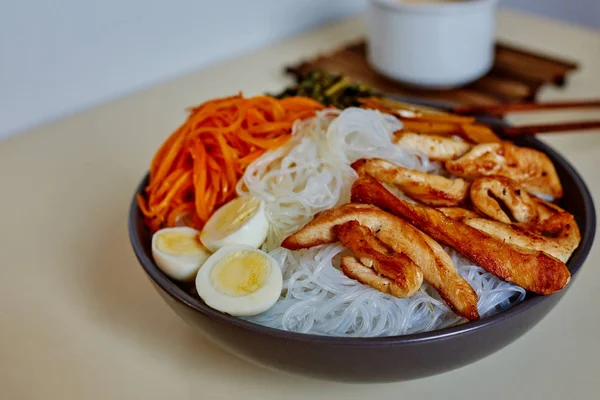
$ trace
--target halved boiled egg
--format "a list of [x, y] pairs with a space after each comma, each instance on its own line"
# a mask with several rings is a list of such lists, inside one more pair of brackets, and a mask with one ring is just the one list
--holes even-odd
[[162, 229], [154, 233], [151, 246], [154, 260], [158, 266], [165, 274], [174, 279], [181, 281], [188, 281], [193, 279], [200, 267], [209, 257], [210, 253], [202, 244], [199, 239], [200, 232], [195, 229], [187, 227], [176, 227]]
[[279, 298], [282, 288], [282, 273], [277, 261], [263, 251], [244, 245], [235, 245], [223, 247], [210, 256], [198, 272], [196, 279], [196, 288], [199, 295], [207, 305], [217, 310], [236, 316], [249, 316], [259, 314], [269, 309]]
[[245, 245], [257, 248], [265, 241], [269, 228], [269, 224], [266, 216], [264, 203], [259, 199], [253, 196], [241, 196], [227, 203], [221, 207], [209, 218], [204, 227], [200, 236], [200, 239], [205, 247], [213, 252], [224, 246], [238, 244]]

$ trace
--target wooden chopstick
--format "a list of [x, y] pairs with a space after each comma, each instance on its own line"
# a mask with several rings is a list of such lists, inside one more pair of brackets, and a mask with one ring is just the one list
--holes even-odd
[[565, 109], [588, 108], [600, 108], [600, 99], [593, 99], [591, 100], [561, 101], [557, 102], [529, 103], [510, 103], [497, 105], [479, 106], [458, 106], [453, 109], [452, 112], [462, 115], [489, 115], [498, 116], [513, 112], [543, 111]]
[[505, 127], [497, 129], [497, 133], [501, 135], [514, 137], [515, 136], [534, 135], [538, 133], [563, 132], [600, 129], [600, 121], [585, 121], [583, 122], [575, 122], [561, 123], [547, 124], [533, 125], [517, 126]]

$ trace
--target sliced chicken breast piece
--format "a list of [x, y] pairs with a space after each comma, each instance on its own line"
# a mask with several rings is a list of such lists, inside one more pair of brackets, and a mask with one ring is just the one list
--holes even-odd
[[334, 232], [341, 243], [350, 250], [361, 260], [369, 260], [368, 262], [377, 273], [391, 279], [394, 283], [394, 295], [398, 297], [410, 297], [420, 289], [423, 281], [423, 274], [418, 266], [405, 254], [399, 253], [388, 247], [378, 239], [368, 227], [360, 225], [358, 221], [352, 220], [334, 227]]
[[404, 149], [415, 150], [425, 154], [431, 161], [446, 161], [455, 159], [463, 155], [471, 149], [472, 145], [458, 137], [445, 137], [434, 135], [422, 134], [411, 132], [406, 132], [400, 131], [395, 135], [394, 142], [397, 146]]
[[444, 166], [451, 173], [462, 178], [473, 179], [484, 176], [500, 176], [512, 179], [529, 192], [538, 195], [549, 196], [553, 198], [560, 198], [564, 193], [557, 173], [550, 159], [543, 153], [533, 149], [517, 146], [510, 142], [502, 142], [500, 143], [488, 143], [476, 145], [467, 153], [458, 159], [447, 161]]
[[454, 206], [462, 204], [467, 199], [469, 191], [469, 182], [462, 179], [449, 179], [439, 175], [430, 174], [397, 166], [396, 164], [380, 159], [362, 159], [353, 163], [352, 167], [356, 170], [359, 175], [366, 174], [375, 178], [380, 181], [394, 186], [398, 188], [407, 196], [421, 203], [433, 206]]
[[483, 214], [497, 221], [508, 223], [514, 222], [523, 223], [534, 223], [539, 219], [537, 203], [521, 186], [514, 181], [505, 177], [498, 176], [496, 177], [484, 177], [476, 179], [472, 184], [470, 190], [470, 198], [475, 208]]

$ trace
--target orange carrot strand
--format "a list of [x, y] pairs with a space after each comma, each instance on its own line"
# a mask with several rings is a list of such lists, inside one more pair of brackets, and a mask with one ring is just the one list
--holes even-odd
[[261, 156], [265, 151], [277, 148], [289, 140], [294, 120], [312, 117], [315, 112], [324, 108], [321, 104], [311, 99], [300, 97], [293, 97], [281, 100], [266, 96], [246, 98], [239, 94], [234, 96], [211, 100], [190, 108], [187, 120], [165, 140], [154, 156], [150, 165], [150, 181], [143, 195], [138, 196], [137, 201], [148, 226], [154, 230], [167, 226], [173, 226], [184, 216], [186, 223], [201, 227], [216, 209], [234, 197], [236, 184], [249, 164]]

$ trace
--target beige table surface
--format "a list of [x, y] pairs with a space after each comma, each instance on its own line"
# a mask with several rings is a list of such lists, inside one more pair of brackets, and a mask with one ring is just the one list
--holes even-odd
[[[503, 350], [468, 367], [434, 377], [404, 383], [369, 385], [330, 383], [272, 372], [250, 365], [214, 347], [180, 321], [154, 291], [133, 256], [126, 233], [126, 218], [130, 197], [157, 146], [184, 117], [184, 107], [215, 96], [228, 95], [241, 89], [248, 95], [281, 88], [287, 82], [281, 73], [282, 65], [361, 36], [364, 30], [362, 19], [353, 19], [300, 36], [48, 125], [0, 143], [0, 369], [0, 399], [194, 399], [415, 398], [461, 399], [475, 397], [486, 399], [569, 399], [598, 398], [598, 361], [600, 357], [600, 267], [600, 248], [595, 248], [571, 290], [550, 315], [526, 335]], [[502, 12], [497, 30], [503, 39], [572, 58], [583, 64], [565, 89], [545, 89], [543, 99], [600, 96], [600, 33], [519, 14]], [[547, 138], [582, 172], [596, 199], [600, 199], [600, 137], [600, 133], [559, 135]], [[598, 112], [582, 114], [599, 119]], [[520, 121], [534, 120], [523, 116]]]

